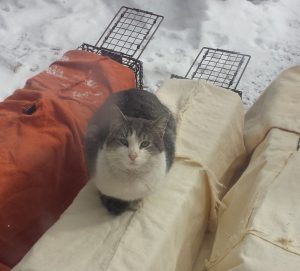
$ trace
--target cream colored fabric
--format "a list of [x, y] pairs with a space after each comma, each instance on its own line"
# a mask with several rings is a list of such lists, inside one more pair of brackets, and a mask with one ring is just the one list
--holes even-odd
[[246, 170], [238, 181], [224, 198], [223, 203], [228, 207], [220, 210], [218, 228], [208, 268], [209, 271], [228, 270], [268, 270], [272, 271], [293, 270], [300, 270], [300, 214], [299, 210], [300, 202], [300, 153], [298, 149], [300, 134], [300, 66], [284, 71], [270, 86], [258, 101], [246, 115], [245, 130], [245, 139], [248, 149], [252, 154], [250, 162]]
[[300, 121], [298, 121], [300, 114], [300, 65], [286, 70], [280, 74], [277, 78], [266, 90], [247, 113], [245, 119], [245, 144], [248, 153], [252, 152], [257, 145], [263, 140], [268, 131], [272, 128], [277, 127], [289, 131], [300, 133]]
[[192, 270], [196, 258], [204, 235], [206, 230], [211, 211], [215, 212], [216, 194], [216, 183], [222, 179], [241, 156], [245, 155], [245, 149], [243, 143], [243, 110], [240, 98], [234, 93], [200, 82], [185, 80], [168, 80], [156, 95], [173, 110], [178, 122], [178, 134], [176, 156], [176, 160], [166, 179], [165, 185], [152, 195], [144, 200], [144, 206], [135, 212], [127, 212], [118, 217], [109, 216], [101, 205], [96, 188], [90, 183], [85, 187], [55, 225], [49, 229], [17, 266], [13, 270], [17, 271], [24, 270], [38, 271], [47, 270], [73, 270], [129, 270]]

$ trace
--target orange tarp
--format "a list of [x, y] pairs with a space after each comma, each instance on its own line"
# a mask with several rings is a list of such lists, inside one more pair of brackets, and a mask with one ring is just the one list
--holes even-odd
[[60, 215], [72, 201], [88, 179], [84, 157], [83, 137], [88, 121], [95, 110], [113, 92], [135, 87], [135, 78], [132, 70], [108, 58], [84, 51], [75, 50], [67, 52], [61, 60], [54, 63], [47, 70], [28, 80], [24, 88], [16, 91], [0, 104], [0, 259], [0, 263], [12, 267], [17, 263], [44, 232], [58, 219]]

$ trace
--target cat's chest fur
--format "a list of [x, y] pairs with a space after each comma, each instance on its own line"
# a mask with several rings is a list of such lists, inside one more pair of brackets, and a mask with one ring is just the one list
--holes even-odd
[[121, 199], [127, 201], [132, 201], [141, 199], [152, 193], [163, 180], [166, 174], [166, 161], [165, 152], [162, 152], [153, 156], [143, 167], [136, 170], [124, 170], [119, 168], [118, 165], [111, 164], [103, 151], [99, 150], [96, 161], [95, 172], [92, 180], [100, 191], [104, 194], [111, 197]]

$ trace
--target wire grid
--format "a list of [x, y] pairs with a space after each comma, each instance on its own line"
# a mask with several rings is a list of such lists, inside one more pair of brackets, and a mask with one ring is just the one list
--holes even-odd
[[84, 43], [77, 49], [90, 52], [101, 55], [107, 56], [124, 65], [128, 67], [134, 71], [136, 80], [136, 84], [137, 88], [142, 89], [143, 87], [143, 65], [141, 61], [128, 56], [124, 55], [120, 53], [100, 48], [89, 44]]
[[186, 75], [186, 78], [195, 79], [200, 79], [212, 82], [214, 84], [221, 87], [233, 90], [239, 93], [236, 89], [239, 83], [250, 60], [251, 56], [243, 54], [236, 52], [219, 49], [215, 49], [206, 47], [203, 47], [193, 63], [190, 68]]
[[119, 52], [125, 55], [138, 59], [153, 36], [161, 23], [164, 17], [153, 13], [137, 9], [125, 7], [121, 7], [117, 14], [110, 23], [102, 35], [96, 43], [95, 46], [100, 47], [98, 48]]

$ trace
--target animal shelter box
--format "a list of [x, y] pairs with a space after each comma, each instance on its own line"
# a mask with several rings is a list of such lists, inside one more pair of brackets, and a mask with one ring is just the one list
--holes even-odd
[[238, 95], [201, 81], [183, 80], [172, 79], [165, 82], [157, 94], [162, 103], [168, 106], [175, 116], [177, 123], [177, 129], [176, 156], [174, 164], [167, 176], [163, 186], [144, 200], [144, 206], [135, 212], [129, 211], [117, 217], [112, 216], [101, 206], [97, 189], [92, 183], [88, 183], [77, 196], [71, 205], [54, 225], [44, 234], [13, 270], [23, 270], [29, 268], [33, 270], [141, 270], [192, 270], [195, 261], [208, 225], [215, 226], [218, 187], [217, 182], [226, 183], [226, 176], [230, 176], [236, 163], [245, 153], [243, 138], [243, 109], [241, 101]]

